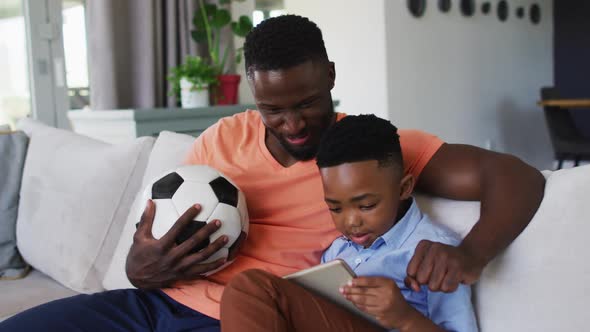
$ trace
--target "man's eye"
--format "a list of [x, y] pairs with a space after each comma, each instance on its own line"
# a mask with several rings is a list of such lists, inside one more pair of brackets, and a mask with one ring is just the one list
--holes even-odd
[[303, 103], [298, 105], [299, 110], [300, 109], [304, 109], [309, 108], [314, 105], [317, 100], [318, 99], [314, 99], [314, 100], [307, 101]]
[[279, 108], [274, 108], [262, 107], [258, 107], [258, 110], [267, 114], [275, 114], [281, 111], [281, 109]]
[[341, 212], [341, 208], [329, 208], [330, 212], [334, 213], [338, 213]]

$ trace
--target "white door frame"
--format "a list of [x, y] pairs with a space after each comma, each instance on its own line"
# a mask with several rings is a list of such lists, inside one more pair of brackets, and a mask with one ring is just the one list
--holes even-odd
[[66, 115], [68, 107], [68, 95], [66, 78], [62, 26], [62, 0], [23, 0], [23, 13], [25, 18], [31, 102], [31, 111], [32, 117], [48, 125], [60, 128], [70, 128]]

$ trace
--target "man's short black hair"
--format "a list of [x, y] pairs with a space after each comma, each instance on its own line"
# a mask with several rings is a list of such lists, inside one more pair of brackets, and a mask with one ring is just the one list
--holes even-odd
[[244, 45], [245, 66], [247, 74], [251, 75], [254, 70], [260, 70], [265, 71], [272, 70], [287, 69], [311, 60], [324, 60], [328, 59], [321, 31], [316, 24], [304, 17], [293, 15], [284, 15], [264, 20], [256, 26], [246, 37]]
[[329, 128], [324, 135], [320, 144], [316, 159], [318, 167], [322, 168], [336, 166], [346, 163], [373, 160], [377, 160], [380, 167], [384, 167], [393, 165], [398, 166], [403, 172], [403, 161], [397, 128], [389, 121], [379, 118], [374, 115], [363, 115], [353, 116], [351, 115], [344, 118]]

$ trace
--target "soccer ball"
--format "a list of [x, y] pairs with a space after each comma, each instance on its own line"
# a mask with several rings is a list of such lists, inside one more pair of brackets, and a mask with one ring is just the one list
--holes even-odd
[[[209, 222], [217, 219], [221, 221], [222, 225], [215, 233], [211, 234], [208, 240], [192, 249], [191, 254], [203, 249], [222, 235], [228, 235], [228, 243], [202, 263], [212, 262], [220, 258], [227, 258], [227, 262], [224, 267], [234, 260], [241, 244], [247, 236], [249, 224], [245, 197], [238, 187], [223, 175], [211, 167], [204, 165], [191, 165], [179, 167], [172, 171], [167, 172], [153, 181], [145, 188], [144, 195], [145, 201], [152, 199], [156, 207], [152, 231], [154, 238], [158, 239], [165, 235], [180, 216], [190, 207], [196, 203], [201, 204], [201, 211], [195, 218], [175, 239], [176, 244], [180, 244], [190, 237]], [[210, 274], [220, 269], [207, 273]]]

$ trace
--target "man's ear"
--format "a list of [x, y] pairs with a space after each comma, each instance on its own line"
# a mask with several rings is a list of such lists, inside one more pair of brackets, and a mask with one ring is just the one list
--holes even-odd
[[410, 174], [406, 174], [402, 179], [400, 183], [400, 198], [401, 200], [405, 200], [409, 198], [412, 194], [415, 185], [415, 181], [414, 177]]
[[330, 89], [334, 88], [335, 84], [336, 74], [335, 67], [335, 63], [333, 62], [329, 62], [329, 77], [331, 81], [330, 85]]

